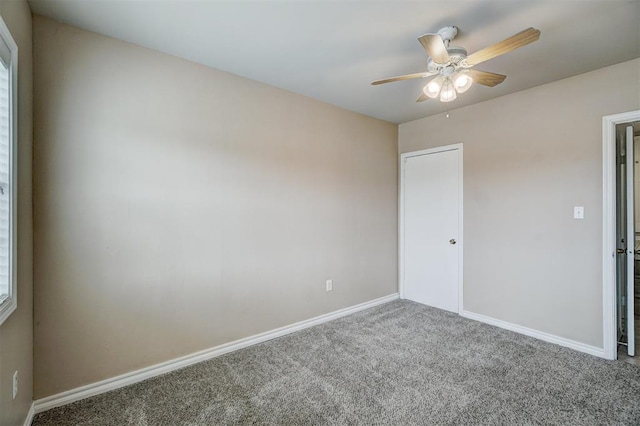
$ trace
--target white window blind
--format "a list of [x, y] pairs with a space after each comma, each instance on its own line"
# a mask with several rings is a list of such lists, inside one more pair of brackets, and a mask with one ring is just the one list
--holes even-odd
[[17, 111], [17, 57], [18, 51], [17, 46], [1, 17], [0, 20], [0, 325], [17, 309], [17, 286], [14, 272], [15, 258], [15, 165]]
[[10, 131], [11, 117], [10, 110], [11, 106], [9, 69], [9, 63], [2, 60], [0, 63], [0, 304], [9, 299], [11, 286], [10, 261], [10, 217], [11, 205], [10, 200], [11, 150], [11, 138]]

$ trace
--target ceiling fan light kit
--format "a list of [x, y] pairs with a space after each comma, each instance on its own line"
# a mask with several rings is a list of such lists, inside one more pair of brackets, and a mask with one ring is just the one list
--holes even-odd
[[442, 71], [439, 76], [431, 80], [423, 89], [423, 93], [430, 98], [436, 98], [439, 96], [441, 102], [449, 102], [456, 99], [458, 93], [465, 93], [471, 86], [474, 80], [464, 71], [459, 71], [454, 73], [452, 67], [448, 67]]
[[468, 55], [465, 48], [449, 45], [456, 36], [459, 30], [454, 26], [449, 26], [441, 29], [435, 34], [425, 34], [417, 38], [429, 56], [427, 63], [427, 71], [374, 81], [371, 85], [377, 85], [396, 81], [436, 76], [424, 86], [422, 94], [418, 97], [417, 102], [422, 102], [432, 98], [439, 98], [441, 102], [449, 102], [455, 100], [458, 94], [466, 92], [474, 82], [491, 88], [503, 82], [506, 76], [489, 72], [471, 69], [473, 66], [509, 52], [539, 39], [540, 31], [533, 28], [529, 28], [502, 41], [472, 54]]

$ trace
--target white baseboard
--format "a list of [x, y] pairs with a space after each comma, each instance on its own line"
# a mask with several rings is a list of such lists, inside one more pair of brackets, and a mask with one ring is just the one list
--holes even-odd
[[31, 426], [33, 420], [35, 415], [35, 407], [34, 403], [32, 403], [29, 410], [26, 418], [24, 424], [24, 426]]
[[379, 305], [398, 299], [400, 295], [396, 293], [391, 295], [376, 299], [286, 326], [221, 345], [168, 361], [111, 378], [40, 399], [34, 401], [33, 407], [36, 414], [83, 399], [136, 383], [163, 374], [244, 348], [342, 317]]
[[511, 323], [480, 314], [475, 313], [464, 310], [459, 315], [467, 318], [492, 325], [532, 337], [548, 342], [556, 344], [602, 358], [606, 358], [604, 349], [578, 342], [540, 331]]

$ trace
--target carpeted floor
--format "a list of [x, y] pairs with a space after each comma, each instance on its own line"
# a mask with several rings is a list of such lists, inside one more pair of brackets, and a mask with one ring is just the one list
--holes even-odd
[[32, 425], [220, 425], [239, 424], [262, 425], [547, 425], [640, 425], [640, 368], [627, 363], [607, 361], [408, 301], [396, 301], [381, 306], [239, 351], [134, 385], [39, 414]]

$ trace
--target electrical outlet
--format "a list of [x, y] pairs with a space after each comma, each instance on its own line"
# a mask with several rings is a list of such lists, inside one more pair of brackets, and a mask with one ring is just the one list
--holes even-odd
[[328, 291], [332, 291], [333, 287], [332, 280], [326, 280], [326, 289], [327, 293]]
[[18, 371], [15, 371], [13, 375], [13, 399], [15, 399], [17, 395], [18, 391]]

